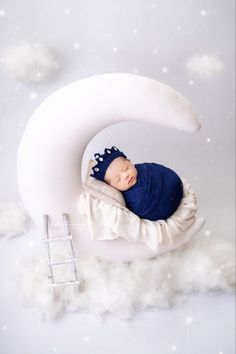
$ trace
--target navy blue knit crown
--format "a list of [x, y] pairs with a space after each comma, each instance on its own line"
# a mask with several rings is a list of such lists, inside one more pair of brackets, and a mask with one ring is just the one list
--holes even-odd
[[127, 158], [125, 154], [118, 149], [117, 147], [113, 146], [110, 149], [106, 148], [104, 150], [104, 154], [95, 153], [94, 156], [97, 163], [98, 164], [93, 167], [92, 166], [93, 174], [89, 175], [99, 180], [103, 181], [105, 176], [106, 171], [111, 162], [116, 158], [120, 156]]

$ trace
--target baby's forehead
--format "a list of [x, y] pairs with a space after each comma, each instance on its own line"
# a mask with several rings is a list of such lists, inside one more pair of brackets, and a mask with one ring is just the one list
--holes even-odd
[[115, 171], [122, 168], [125, 163], [129, 161], [125, 158], [123, 157], [119, 157], [115, 159], [111, 162], [111, 163], [108, 168], [108, 170], [112, 172], [113, 171]]
[[126, 158], [122, 157], [119, 157], [114, 160], [115, 161], [114, 166], [114, 167], [118, 168], [124, 165], [128, 160]]

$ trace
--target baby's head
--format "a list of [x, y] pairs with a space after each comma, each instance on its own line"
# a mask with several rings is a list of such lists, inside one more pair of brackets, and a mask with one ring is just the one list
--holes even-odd
[[99, 153], [94, 154], [95, 158], [98, 164], [92, 168], [94, 173], [94, 174], [89, 175], [103, 181], [107, 183], [113, 187], [121, 191], [126, 191], [132, 186], [136, 184], [137, 180], [137, 170], [130, 160], [117, 148], [114, 146], [110, 149], [104, 149], [105, 153], [103, 155], [97, 154]]

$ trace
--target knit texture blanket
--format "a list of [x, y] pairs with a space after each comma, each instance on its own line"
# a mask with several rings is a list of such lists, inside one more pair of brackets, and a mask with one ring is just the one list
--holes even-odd
[[138, 173], [136, 184], [131, 187], [126, 191], [122, 191], [127, 207], [128, 208], [141, 218], [153, 221], [169, 218], [177, 209], [183, 196], [183, 185], [180, 178], [172, 169], [156, 163], [143, 163], [139, 164], [135, 164]]

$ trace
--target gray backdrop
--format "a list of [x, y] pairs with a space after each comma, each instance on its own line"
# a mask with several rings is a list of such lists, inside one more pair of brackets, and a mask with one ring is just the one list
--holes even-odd
[[[232, 241], [234, 237], [235, 192], [234, 109], [234, 0], [212, 0], [198, 1], [142, 0], [84, 1], [80, 0], [54, 1], [0, 0], [0, 50], [24, 40], [34, 43], [44, 43], [54, 50], [61, 65], [61, 70], [48, 80], [41, 83], [22, 84], [11, 79], [1, 63], [0, 80], [0, 202], [11, 200], [20, 201], [16, 178], [16, 153], [24, 127], [37, 106], [53, 91], [81, 78], [105, 72], [126, 72], [149, 76], [170, 85], [190, 100], [202, 123], [202, 130], [193, 135], [145, 123], [124, 123], [109, 127], [97, 134], [87, 147], [83, 160], [83, 174], [88, 159], [106, 146], [117, 145], [136, 163], [147, 161], [159, 162], [173, 168], [189, 181], [198, 195], [199, 205], [199, 214], [206, 217], [205, 233]], [[8, 275], [18, 256], [31, 253], [32, 248], [41, 247], [39, 231], [32, 224], [27, 234], [8, 242], [1, 241], [0, 256], [1, 261], [0, 308], [0, 345], [2, 353], [85, 353], [159, 353], [164, 354], [174, 352], [189, 354], [234, 354], [234, 298], [224, 295], [220, 297], [192, 295], [184, 308], [167, 311], [150, 311], [139, 315], [130, 323], [124, 323], [110, 316], [103, 325], [88, 313], [69, 315], [56, 322], [45, 323], [23, 308], [14, 296], [15, 288]], [[186, 63], [193, 55], [216, 55], [225, 65], [224, 71], [205, 77], [188, 73]], [[190, 315], [194, 317], [194, 324], [186, 329], [185, 318]]]

